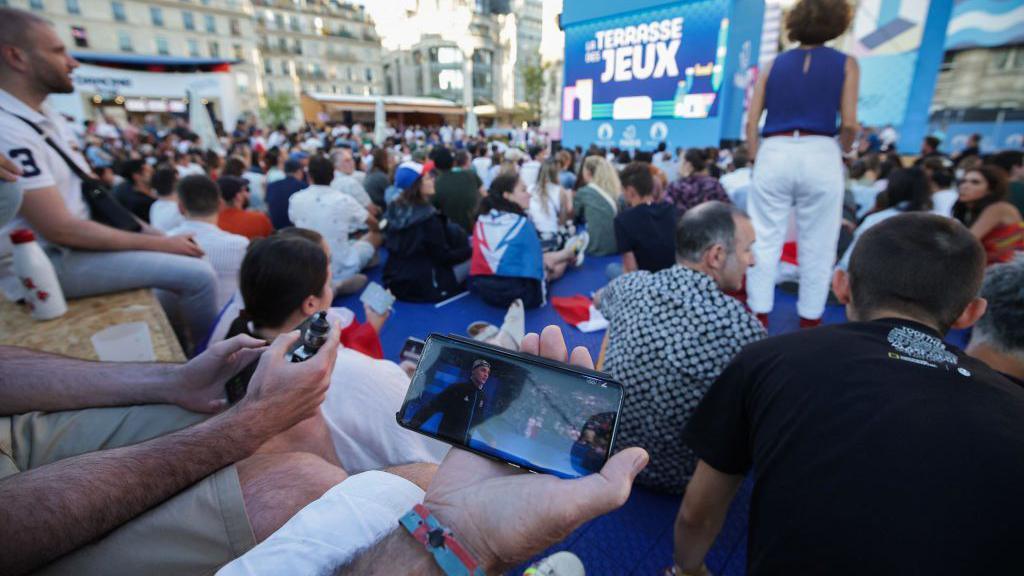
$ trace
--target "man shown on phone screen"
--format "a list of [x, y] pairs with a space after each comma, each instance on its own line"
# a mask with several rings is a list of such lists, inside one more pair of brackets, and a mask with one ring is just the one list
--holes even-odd
[[442, 417], [437, 429], [438, 435], [466, 445], [469, 441], [469, 430], [474, 426], [481, 423], [485, 418], [484, 412], [485, 396], [484, 387], [490, 375], [491, 366], [489, 362], [483, 359], [478, 359], [473, 362], [470, 381], [453, 384], [435, 396], [415, 413], [410, 422], [411, 427], [418, 429], [435, 414], [440, 413]]

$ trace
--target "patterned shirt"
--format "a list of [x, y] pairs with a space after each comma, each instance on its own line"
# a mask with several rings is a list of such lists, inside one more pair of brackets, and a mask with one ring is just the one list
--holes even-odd
[[690, 209], [704, 202], [716, 200], [726, 203], [730, 203], [729, 197], [718, 180], [708, 175], [696, 174], [676, 180], [669, 185], [666, 192], [667, 199], [675, 205], [677, 212], [677, 216], [681, 216]]
[[608, 285], [601, 296], [600, 309], [610, 322], [608, 345], [603, 369], [626, 387], [625, 401], [619, 424], [616, 447], [642, 446], [650, 453], [650, 463], [637, 479], [642, 484], [677, 493], [681, 493], [696, 468], [696, 455], [681, 442], [683, 429], [706, 391], [737, 352], [747, 344], [765, 337], [763, 326], [738, 300], [724, 294], [709, 275], [677, 265], [655, 273], [640, 271], [621, 276]]

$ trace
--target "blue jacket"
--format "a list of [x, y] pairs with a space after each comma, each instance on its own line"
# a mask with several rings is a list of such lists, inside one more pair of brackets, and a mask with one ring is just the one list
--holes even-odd
[[289, 202], [291, 196], [295, 193], [308, 187], [308, 184], [289, 175], [282, 180], [275, 181], [267, 186], [266, 197], [267, 210], [274, 228], [279, 230], [293, 225], [288, 216]]

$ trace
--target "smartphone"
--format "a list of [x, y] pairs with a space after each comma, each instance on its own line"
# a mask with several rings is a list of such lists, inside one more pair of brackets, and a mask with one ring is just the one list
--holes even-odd
[[401, 409], [396, 416], [400, 426], [460, 447], [483, 456], [535, 472], [551, 474], [563, 478], [576, 478], [598, 472], [612, 452], [624, 398], [624, 387], [605, 374], [560, 362], [514, 352], [458, 336], [431, 334], [426, 340], [420, 360]]
[[360, 301], [366, 304], [378, 314], [383, 315], [387, 314], [391, 309], [396, 299], [394, 295], [388, 290], [384, 289], [381, 285], [375, 282], [370, 282], [360, 297]]
[[406, 340], [400, 353], [400, 361], [409, 361], [414, 363], [418, 363], [422, 354], [423, 349], [425, 345], [425, 341], [414, 337], [408, 337]]

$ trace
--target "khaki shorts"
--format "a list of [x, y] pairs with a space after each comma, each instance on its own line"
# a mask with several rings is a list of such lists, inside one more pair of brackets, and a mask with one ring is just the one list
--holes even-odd
[[[114, 575], [144, 574], [150, 576], [189, 574], [213, 574], [218, 568], [252, 548], [256, 543], [246, 512], [236, 468], [231, 466], [210, 475], [179, 494], [121, 526], [103, 538], [62, 557], [35, 574]], [[5, 477], [81, 454], [135, 444], [195, 424], [207, 417], [167, 405], [104, 408], [48, 413], [32, 413], [0, 418], [0, 478]]]

